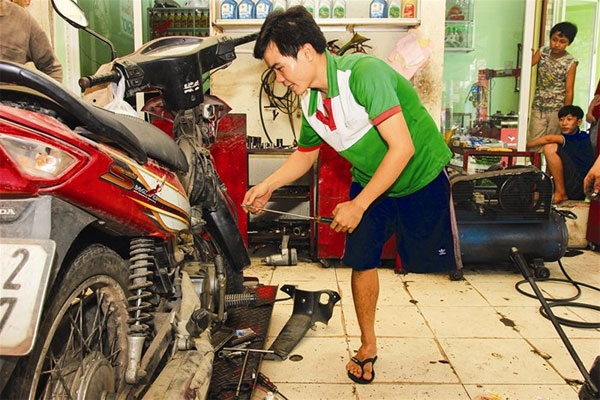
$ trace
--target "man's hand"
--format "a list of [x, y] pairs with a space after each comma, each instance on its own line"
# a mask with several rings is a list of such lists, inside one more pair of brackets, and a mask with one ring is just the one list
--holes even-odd
[[243, 209], [247, 214], [249, 212], [254, 213], [262, 213], [261, 209], [265, 208], [266, 205], [272, 194], [267, 184], [263, 182], [259, 184], [254, 186], [247, 191], [245, 195], [242, 203]]
[[347, 202], [339, 203], [335, 208], [332, 213], [334, 217], [333, 221], [329, 226], [337, 232], [343, 232], [352, 233], [361, 220], [365, 210], [358, 205], [353, 201], [349, 201]]
[[600, 193], [600, 155], [584, 179], [583, 184], [583, 189], [587, 196], [591, 199], [599, 199]]

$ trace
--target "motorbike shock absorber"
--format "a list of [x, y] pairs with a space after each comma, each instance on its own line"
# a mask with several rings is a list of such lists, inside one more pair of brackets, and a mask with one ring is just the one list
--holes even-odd
[[238, 293], [234, 294], [225, 294], [225, 303], [226, 307], [247, 306], [252, 306], [256, 304], [257, 300], [257, 295], [254, 293]]
[[153, 257], [155, 246], [153, 239], [143, 238], [132, 239], [130, 245], [129, 290], [131, 295], [128, 299], [130, 306], [128, 309], [130, 315], [128, 337], [128, 363], [126, 371], [126, 379], [127, 383], [132, 384], [136, 383], [145, 374], [139, 368], [144, 342], [149, 333], [152, 316], [150, 312], [152, 305], [147, 300], [153, 296], [151, 289], [153, 282], [147, 278], [153, 275], [154, 257]]

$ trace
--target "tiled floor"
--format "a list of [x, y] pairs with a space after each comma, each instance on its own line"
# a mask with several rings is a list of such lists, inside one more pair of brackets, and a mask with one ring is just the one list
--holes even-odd
[[[344, 399], [430, 399], [443, 400], [488, 398], [496, 400], [560, 400], [577, 399], [579, 385], [566, 382], [582, 382], [582, 377], [551, 322], [541, 315], [539, 301], [517, 292], [514, 284], [523, 279], [515, 267], [508, 265], [497, 267], [465, 267], [463, 280], [451, 281], [447, 274], [395, 274], [392, 268], [379, 269], [381, 287], [376, 320], [379, 350], [375, 382], [369, 385], [357, 385], [347, 378], [345, 366], [360, 344], [358, 326], [353, 308], [350, 281], [351, 270], [343, 267], [324, 268], [318, 263], [301, 262], [296, 266], [273, 267], [262, 264], [260, 258], [255, 258], [246, 275], [259, 277], [262, 283], [276, 285], [291, 284], [302, 290], [315, 291], [328, 289], [337, 291], [341, 296], [327, 325], [319, 323], [309, 331], [291, 353], [285, 361], [263, 360], [260, 371], [268, 377], [289, 400]], [[573, 280], [600, 287], [600, 253], [584, 250], [580, 254], [562, 258], [561, 263]], [[581, 329], [564, 326], [564, 330], [588, 370], [596, 355], [600, 355], [600, 329]], [[275, 304], [265, 348], [274, 340], [291, 315], [293, 302], [289, 300]], [[555, 309], [555, 315], [565, 318], [596, 322], [600, 320], [598, 313], [578, 308]], [[539, 283], [547, 297], [561, 298], [573, 295], [576, 288], [564, 283]], [[582, 288], [583, 292], [578, 302], [600, 305], [600, 292]], [[552, 278], [564, 278], [557, 262], [545, 264], [550, 269]], [[264, 393], [256, 389], [253, 400], [264, 399]], [[526, 283], [521, 288], [531, 294], [530, 286]], [[280, 291], [279, 299], [287, 295]]]

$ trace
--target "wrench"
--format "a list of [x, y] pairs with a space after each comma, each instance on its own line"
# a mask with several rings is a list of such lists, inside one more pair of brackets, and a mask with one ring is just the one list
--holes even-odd
[[[315, 217], [298, 214], [263, 208], [255, 207], [256, 210], [268, 212], [283, 215], [304, 219], [313, 220], [317, 222], [317, 223], [330, 224], [333, 222], [333, 218], [331, 217], [315, 216]], [[249, 205], [242, 205], [243, 208], [247, 208], [252, 207]]]

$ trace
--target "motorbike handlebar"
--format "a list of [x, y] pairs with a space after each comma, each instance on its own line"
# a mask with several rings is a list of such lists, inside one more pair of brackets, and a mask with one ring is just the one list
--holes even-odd
[[236, 47], [240, 45], [254, 41], [258, 38], [259, 33], [257, 32], [251, 34], [236, 38], [232, 40], [233, 42], [234, 47]]
[[109, 72], [95, 75], [91, 75], [80, 78], [78, 82], [79, 86], [83, 90], [100, 84], [113, 82], [118, 83], [121, 78], [121, 75], [118, 70], [114, 70]]

